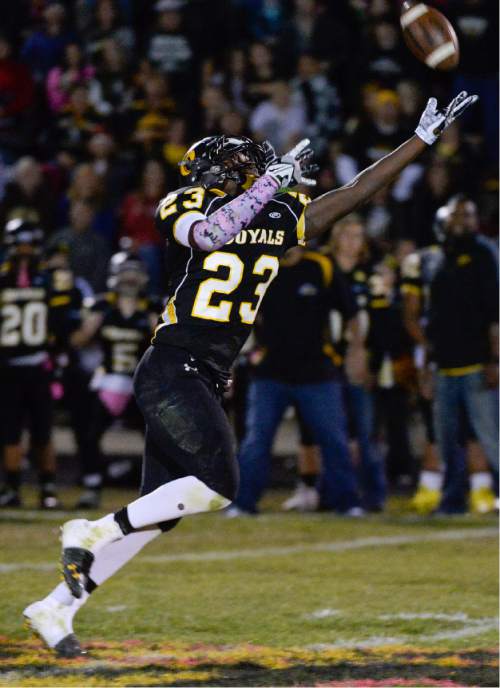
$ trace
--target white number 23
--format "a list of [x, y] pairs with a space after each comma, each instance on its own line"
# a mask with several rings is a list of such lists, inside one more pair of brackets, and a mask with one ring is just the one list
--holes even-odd
[[[243, 278], [245, 265], [236, 254], [215, 251], [206, 257], [203, 264], [203, 268], [208, 271], [217, 272], [219, 268], [224, 266], [230, 269], [226, 279], [214, 278], [209, 278], [203, 281], [199, 286], [193, 306], [191, 316], [221, 322], [229, 322], [233, 301], [223, 299], [216, 305], [211, 304], [211, 300], [214, 294], [230, 294], [237, 289]], [[262, 300], [271, 282], [277, 275], [279, 266], [279, 261], [277, 257], [263, 254], [256, 261], [252, 271], [253, 275], [264, 275], [267, 271], [269, 274], [266, 280], [258, 284], [254, 292], [258, 299], [257, 303], [254, 307], [250, 302], [242, 302], [239, 307], [239, 314], [242, 322], [249, 325], [253, 324]]]

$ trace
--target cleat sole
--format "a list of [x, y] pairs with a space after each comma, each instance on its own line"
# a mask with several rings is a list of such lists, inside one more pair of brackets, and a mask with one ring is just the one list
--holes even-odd
[[85, 583], [89, 573], [92, 564], [94, 560], [94, 555], [88, 550], [81, 548], [70, 547], [63, 550], [62, 559], [62, 571], [64, 579], [73, 596], [78, 599], [81, 597], [85, 589]]

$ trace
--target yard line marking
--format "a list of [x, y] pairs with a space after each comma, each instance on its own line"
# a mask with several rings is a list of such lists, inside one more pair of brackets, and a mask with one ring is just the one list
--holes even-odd
[[[497, 528], [484, 528], [458, 529], [439, 532], [414, 535], [376, 536], [356, 539], [349, 541], [326, 542], [311, 544], [303, 544], [281, 547], [266, 547], [251, 549], [229, 550], [220, 550], [200, 552], [191, 552], [167, 555], [157, 555], [143, 556], [137, 561], [151, 564], [173, 562], [203, 562], [237, 560], [243, 558], [256, 558], [274, 556], [284, 556], [314, 552], [323, 553], [335, 553], [372, 547], [384, 547], [441, 541], [468, 540], [498, 536]], [[27, 562], [0, 564], [0, 573], [8, 573], [18, 570], [51, 570], [57, 567], [55, 563], [45, 562], [35, 563]]]
[[393, 614], [384, 614], [376, 617], [380, 620], [405, 620], [428, 619], [455, 622], [461, 622], [464, 626], [458, 629], [450, 629], [426, 635], [417, 634], [396, 636], [373, 636], [363, 639], [341, 639], [331, 643], [319, 643], [307, 646], [308, 649], [317, 650], [325, 650], [343, 648], [364, 648], [377, 647], [383, 645], [403, 645], [409, 642], [433, 642], [445, 640], [454, 640], [481, 634], [498, 628], [498, 617], [487, 617], [476, 619], [469, 618], [467, 614], [460, 613], [456, 614], [408, 613], [397, 613]]

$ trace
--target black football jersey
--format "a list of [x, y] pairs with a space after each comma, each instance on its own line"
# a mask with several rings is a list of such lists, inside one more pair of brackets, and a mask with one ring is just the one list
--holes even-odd
[[7, 261], [0, 266], [0, 362], [7, 363], [11, 359], [31, 356], [37, 353], [47, 351], [49, 346], [62, 338], [64, 332], [68, 329], [74, 304], [74, 291], [71, 271], [62, 270], [45, 271], [35, 264], [30, 266], [28, 272], [29, 286], [19, 286], [17, 266]]
[[250, 332], [260, 305], [268, 287], [278, 272], [280, 258], [288, 249], [304, 241], [304, 210], [310, 199], [303, 194], [292, 192], [278, 192], [247, 227], [220, 249], [208, 253], [183, 246], [176, 240], [176, 226], [179, 219], [190, 213], [208, 216], [234, 198], [219, 190], [191, 187], [174, 191], [161, 201], [156, 216], [157, 226], [167, 242], [167, 267], [169, 274], [169, 299], [155, 331], [153, 345], [167, 344], [185, 348], [195, 356], [218, 370], [228, 370], [232, 364]]
[[135, 312], [128, 317], [124, 316], [116, 305], [117, 295], [110, 292], [86, 303], [86, 307], [92, 312], [100, 313], [103, 317], [103, 321], [96, 338], [102, 349], [103, 357], [102, 365], [106, 373], [132, 375], [140, 359], [150, 342], [151, 334], [150, 314], [157, 311], [147, 298], [141, 299]]

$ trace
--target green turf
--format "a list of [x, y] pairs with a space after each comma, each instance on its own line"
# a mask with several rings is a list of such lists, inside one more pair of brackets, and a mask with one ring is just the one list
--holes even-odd
[[[55, 663], [47, 652], [36, 654], [39, 643], [27, 640], [19, 619], [24, 605], [42, 596], [57, 582], [58, 528], [68, 515], [0, 512], [0, 564], [42, 564], [42, 570], [21, 569], [0, 573], [0, 685], [335, 685], [335, 681], [378, 679], [400, 686], [403, 679], [451, 681], [453, 685], [498, 685], [491, 649], [497, 645], [498, 635], [495, 624], [498, 602], [496, 518], [488, 517], [417, 519], [405, 512], [400, 502], [393, 501], [389, 514], [357, 520], [340, 518], [329, 514], [291, 515], [278, 513], [278, 497], [269, 498], [262, 517], [228, 520], [219, 514], [187, 518], [175, 531], [158, 539], [113, 579], [95, 593], [76, 619], [75, 628], [82, 641], [105, 643], [92, 649], [93, 660]], [[366, 543], [358, 549], [338, 551], [314, 551], [314, 546], [396, 536], [420, 540], [396, 545]], [[110, 492], [105, 508], [115, 508], [131, 496], [124, 493]], [[459, 539], [424, 541], [428, 536], [465, 531]], [[259, 549], [293, 547], [290, 553], [278, 552], [248, 556]], [[206, 561], [186, 561], [189, 554], [204, 554]], [[133, 641], [137, 659], [131, 661], [127, 641]], [[165, 670], [160, 657], [171, 657]], [[203, 647], [203, 662], [195, 653]], [[235, 559], [218, 558], [227, 553]]]

